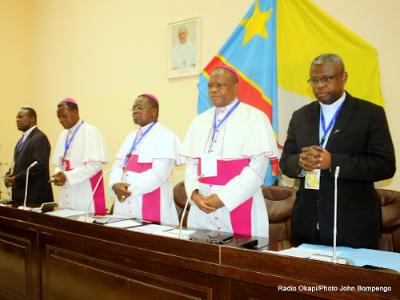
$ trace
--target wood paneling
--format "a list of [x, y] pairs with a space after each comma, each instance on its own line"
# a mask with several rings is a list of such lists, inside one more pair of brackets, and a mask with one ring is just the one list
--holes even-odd
[[24, 230], [14, 227], [5, 225], [0, 223], [0, 294], [4, 295], [4, 298], [11, 299], [34, 299], [40, 297], [40, 276], [38, 268], [38, 256], [36, 244], [36, 232], [28, 230]]
[[[18, 210], [0, 206], [0, 299], [145, 299], [219, 299], [344, 299], [400, 299], [400, 277], [399, 273], [358, 268], [289, 257], [226, 246], [215, 245], [199, 242], [175, 239], [112, 228]], [[338, 288], [345, 286], [386, 286], [391, 288], [388, 292], [369, 292], [355, 291], [345, 292], [324, 290], [332, 286]], [[269, 246], [276, 250], [285, 243]]]

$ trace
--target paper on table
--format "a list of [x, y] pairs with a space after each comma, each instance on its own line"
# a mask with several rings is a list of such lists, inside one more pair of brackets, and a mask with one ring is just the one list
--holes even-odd
[[160, 225], [154, 224], [148, 224], [150, 225], [145, 225], [138, 227], [129, 228], [128, 230], [136, 231], [145, 233], [154, 234], [158, 234], [161, 232], [173, 229], [175, 227], [169, 226]]
[[75, 210], [67, 209], [61, 209], [59, 210], [58, 210], [47, 212], [45, 214], [54, 216], [63, 217], [67, 217], [74, 216], [78, 215], [87, 214], [87, 212]]
[[130, 227], [139, 226], [143, 224], [134, 220], [123, 220], [121, 221], [120, 221], [109, 223], [104, 224], [104, 226], [118, 228], [126, 228]]
[[[179, 238], [179, 229], [171, 229], [173, 230], [169, 230], [156, 233], [158, 235], [167, 236], [165, 237]], [[195, 234], [195, 230], [181, 230], [181, 239], [190, 239], [190, 237], [194, 232]]]
[[328, 252], [315, 249], [306, 249], [295, 247], [279, 251], [263, 250], [261, 251], [263, 252], [267, 252], [276, 254], [289, 256], [301, 258], [309, 258], [314, 254], [331, 255]]
[[[337, 249], [338, 256], [351, 260], [355, 266], [363, 266], [368, 265], [395, 270], [400, 272], [400, 253], [377, 250], [361, 248], [356, 249], [354, 248], [339, 246]], [[317, 250], [326, 252], [332, 254], [332, 247], [330, 246], [319, 245], [309, 244], [302, 244], [298, 248], [313, 250], [317, 251]]]

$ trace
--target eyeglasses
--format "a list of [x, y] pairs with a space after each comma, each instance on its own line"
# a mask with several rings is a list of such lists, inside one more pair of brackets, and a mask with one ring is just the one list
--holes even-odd
[[330, 76], [324, 76], [320, 78], [311, 78], [307, 81], [310, 85], [315, 86], [316, 86], [321, 83], [325, 85], [326, 84], [330, 83], [337, 75], [341, 74], [341, 72]]

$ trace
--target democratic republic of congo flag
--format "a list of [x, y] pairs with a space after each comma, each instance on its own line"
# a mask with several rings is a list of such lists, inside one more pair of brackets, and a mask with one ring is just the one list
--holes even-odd
[[[251, 6], [239, 24], [218, 53], [212, 59], [200, 74], [198, 86], [199, 91], [198, 106], [198, 114], [211, 107], [211, 103], [208, 97], [207, 83], [210, 72], [216, 67], [226, 65], [235, 69], [239, 76], [239, 85], [238, 96], [240, 100], [261, 110], [268, 116], [275, 131], [278, 143], [283, 144], [289, 120], [293, 111], [306, 104], [313, 99], [311, 88], [307, 84], [310, 63], [317, 56], [323, 53], [336, 53], [343, 58], [349, 77], [346, 88], [355, 96], [383, 105], [383, 101], [380, 85], [380, 75], [376, 49], [350, 31], [316, 6], [309, 0], [257, 0]], [[269, 185], [273, 183], [278, 172], [278, 161], [272, 161], [264, 185]]]

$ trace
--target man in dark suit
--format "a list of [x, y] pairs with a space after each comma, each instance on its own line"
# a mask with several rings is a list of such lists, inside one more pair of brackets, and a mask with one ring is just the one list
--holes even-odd
[[14, 157], [13, 170], [8, 173], [5, 178], [5, 183], [7, 187], [12, 187], [12, 199], [22, 203], [24, 200], [26, 176], [27, 169], [33, 162], [37, 161], [38, 163], [30, 169], [28, 182], [27, 205], [36, 206], [44, 202], [53, 202], [53, 195], [51, 185], [49, 182], [49, 168], [50, 144], [45, 134], [38, 129], [36, 125], [37, 121], [36, 113], [32, 108], [26, 107], [22, 107], [17, 114], [16, 121], [18, 130], [23, 131], [23, 136], [18, 142], [14, 151]]
[[374, 188], [374, 182], [390, 178], [394, 175], [396, 168], [394, 150], [385, 114], [383, 108], [367, 101], [355, 98], [344, 90], [347, 77], [342, 59], [334, 54], [323, 54], [314, 59], [311, 65], [309, 82], [318, 101], [313, 102], [294, 112], [289, 125], [288, 133], [280, 163], [283, 173], [290, 177], [300, 178], [300, 186], [292, 214], [292, 240], [296, 243], [315, 243], [333, 245], [334, 181], [335, 167], [340, 166], [338, 181], [337, 245], [355, 247], [378, 248], [381, 224], [380, 206], [377, 194]]

